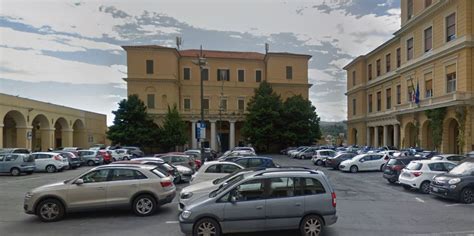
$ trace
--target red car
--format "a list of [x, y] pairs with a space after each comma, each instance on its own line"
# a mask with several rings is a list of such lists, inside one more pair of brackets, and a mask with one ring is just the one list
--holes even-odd
[[112, 155], [107, 151], [103, 150], [99, 150], [98, 154], [102, 156], [104, 164], [108, 164], [112, 162]]

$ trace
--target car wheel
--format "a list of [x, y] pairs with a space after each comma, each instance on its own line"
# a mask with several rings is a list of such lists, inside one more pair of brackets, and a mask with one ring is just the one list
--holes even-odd
[[17, 176], [21, 174], [21, 171], [17, 168], [12, 168], [10, 172], [12, 176]]
[[314, 215], [309, 215], [311, 216], [306, 216], [302, 221], [300, 227], [301, 235], [304, 236], [319, 236], [321, 233], [323, 229], [323, 223], [322, 219], [318, 216]]
[[350, 167], [350, 172], [353, 173], [357, 173], [358, 171], [358, 167], [354, 165]]
[[425, 194], [428, 194], [430, 191], [430, 182], [428, 181], [423, 182], [420, 186], [420, 191]]
[[392, 179], [387, 179], [387, 181], [391, 184], [395, 184], [396, 182], [396, 180]]
[[49, 165], [47, 166], [46, 166], [45, 170], [47, 171], [45, 172], [52, 173], [53, 173], [57, 171], [56, 167], [53, 165]]
[[468, 204], [474, 203], [474, 189], [470, 188], [466, 188], [461, 191], [461, 199], [460, 197], [461, 202]]
[[65, 213], [64, 207], [61, 202], [55, 199], [46, 199], [38, 204], [36, 211], [37, 216], [44, 222], [53, 222], [61, 220], [64, 217]]
[[410, 186], [406, 185], [402, 185], [405, 190], [409, 190], [412, 188]]
[[382, 171], [383, 173], [384, 165], [381, 165], [380, 169], [381, 173]]
[[156, 201], [152, 196], [148, 195], [139, 195], [133, 202], [133, 209], [134, 213], [138, 216], [148, 216], [154, 213], [157, 207]]
[[203, 235], [204, 236], [220, 236], [221, 234], [221, 229], [219, 223], [214, 220], [209, 218], [205, 218], [200, 220], [194, 225], [193, 232], [193, 236]]
[[95, 165], [94, 161], [90, 160], [88, 162], [87, 160], [87, 165], [90, 166], [94, 166]]
[[321, 160], [319, 160], [315, 163], [319, 166], [322, 166], [323, 165], [323, 161]]
[[118, 160], [115, 158], [113, 158], [113, 162], [116, 162]]

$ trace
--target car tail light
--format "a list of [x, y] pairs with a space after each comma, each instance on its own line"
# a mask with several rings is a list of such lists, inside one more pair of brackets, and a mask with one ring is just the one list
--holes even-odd
[[164, 181], [160, 182], [160, 183], [163, 188], [172, 186], [173, 184], [173, 182], [169, 180]]
[[58, 155], [54, 156], [53, 159], [57, 161], [61, 161], [61, 157]]
[[424, 173], [420, 172], [412, 172], [412, 174], [416, 177], [418, 177], [422, 175]]
[[395, 166], [391, 166], [392, 170], [399, 171], [403, 169], [403, 166], [399, 165], [393, 165]]
[[336, 206], [336, 193], [334, 192], [333, 191], [331, 195], [332, 197], [332, 204], [335, 209]]

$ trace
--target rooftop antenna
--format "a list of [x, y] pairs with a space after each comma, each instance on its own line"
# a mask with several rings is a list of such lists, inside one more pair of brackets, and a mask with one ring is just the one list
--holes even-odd
[[178, 36], [176, 36], [176, 45], [178, 50], [180, 50], [182, 43], [183, 42], [182, 37]]
[[269, 44], [267, 43], [265, 43], [265, 53], [268, 53], [269, 51]]

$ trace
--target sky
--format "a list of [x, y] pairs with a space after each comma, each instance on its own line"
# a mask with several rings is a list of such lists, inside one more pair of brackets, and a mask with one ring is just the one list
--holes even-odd
[[0, 92], [106, 114], [108, 124], [112, 125], [113, 117], [111, 111], [116, 109], [120, 100], [126, 98], [126, 85], [123, 80], [127, 72], [125, 51], [120, 46], [150, 44], [174, 47], [176, 35], [183, 38], [183, 49], [197, 48], [201, 45], [206, 49], [213, 50], [254, 51], [264, 53], [265, 43], [269, 43], [271, 51], [309, 54], [313, 56], [309, 63], [310, 99], [322, 121], [339, 121], [347, 119], [346, 82], [346, 73], [342, 68], [353, 59], [372, 50], [390, 38], [400, 26], [400, 0], [203, 0], [105, 0], [101, 1], [63, 0], [0, 0]]

